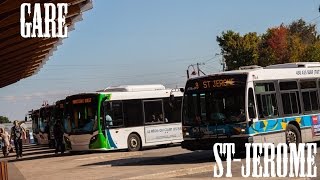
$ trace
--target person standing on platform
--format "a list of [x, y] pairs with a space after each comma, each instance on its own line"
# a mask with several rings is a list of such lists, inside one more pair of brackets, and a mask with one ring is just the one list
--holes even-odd
[[21, 128], [18, 121], [14, 121], [14, 125], [11, 129], [11, 138], [9, 139], [13, 139], [15, 147], [16, 155], [16, 157], [17, 159], [22, 158], [22, 139], [24, 134], [23, 130], [24, 132], [23, 128]]
[[10, 137], [9, 133], [4, 130], [4, 128], [0, 128], [0, 135], [2, 139], [3, 145], [2, 150], [5, 157], [7, 157], [9, 155], [10, 147]]
[[62, 125], [60, 121], [57, 121], [54, 127], [54, 136], [56, 143], [56, 147], [55, 151], [56, 155], [60, 150], [61, 154], [63, 154], [65, 150], [65, 146], [63, 142], [63, 135], [64, 133]]

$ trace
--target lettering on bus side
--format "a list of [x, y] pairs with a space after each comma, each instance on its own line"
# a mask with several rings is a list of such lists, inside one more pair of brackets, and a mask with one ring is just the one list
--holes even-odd
[[312, 119], [312, 128], [313, 132], [312, 132], [313, 134], [311, 135], [315, 136], [319, 136], [320, 134], [320, 116], [313, 116], [311, 117]]
[[310, 69], [306, 70], [298, 70], [296, 71], [296, 75], [319, 75], [320, 74], [320, 70], [315, 70]]

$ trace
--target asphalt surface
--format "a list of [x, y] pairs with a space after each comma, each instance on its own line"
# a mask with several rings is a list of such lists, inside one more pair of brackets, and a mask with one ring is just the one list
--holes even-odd
[[[178, 145], [165, 148], [160, 148], [154, 147], [146, 149], [142, 151], [134, 152], [119, 151], [91, 153], [73, 155], [69, 153], [62, 155], [55, 155], [53, 150], [43, 146], [29, 145], [24, 145], [24, 157], [16, 161], [13, 153], [9, 158], [2, 158], [3, 161], [8, 161], [9, 175], [9, 180], [24, 179], [40, 180], [59, 179], [138, 179], [166, 179], [170, 178], [177, 179], [213, 179], [213, 168], [214, 160], [212, 151], [190, 151], [182, 149]], [[244, 179], [241, 175], [241, 166], [245, 161], [245, 154], [240, 154], [235, 158], [239, 158], [241, 162], [233, 162], [231, 167], [232, 171], [232, 179]], [[320, 155], [316, 154], [316, 163], [318, 167], [320, 163]], [[320, 167], [317, 171], [320, 177]], [[225, 168], [227, 163], [222, 161]], [[287, 178], [274, 178], [277, 179], [289, 179]], [[221, 179], [231, 179], [229, 178], [218, 178]]]

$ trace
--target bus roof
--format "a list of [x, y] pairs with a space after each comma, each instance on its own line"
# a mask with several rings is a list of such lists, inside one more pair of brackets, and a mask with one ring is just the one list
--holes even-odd
[[170, 97], [170, 95], [173, 95], [177, 97], [182, 96], [183, 96], [183, 94], [179, 88], [177, 89], [166, 89], [165, 86], [158, 84], [154, 84], [152, 85], [125, 85], [109, 87], [103, 90], [98, 91], [96, 92], [75, 94], [67, 97], [67, 100], [68, 99], [74, 96], [88, 95], [99, 94], [110, 94], [110, 100], [120, 100], [139, 99], [160, 98], [166, 97]]
[[149, 85], [126, 85], [114, 86], [108, 87], [103, 90], [97, 91], [100, 92], [128, 92], [145, 91], [152, 91], [161, 90], [165, 90], [165, 86], [164, 86], [160, 84], [151, 84]]
[[271, 65], [264, 68], [268, 69], [285, 68], [305, 68], [320, 67], [320, 62], [297, 62], [293, 63], [289, 63], [281, 64]]
[[189, 79], [200, 79], [212, 76], [227, 75], [232, 75], [247, 74], [248, 76], [248, 81], [274, 80], [293, 79], [301, 79], [320, 78], [320, 63], [318, 62], [297, 62], [295, 63], [289, 63], [272, 65], [265, 67], [255, 66], [251, 66], [241, 67], [240, 70], [235, 70], [215, 73], [209, 75], [192, 78]]
[[56, 101], [55, 105], [62, 104], [63, 104], [65, 103], [65, 99], [60, 100]]
[[106, 94], [111, 94], [110, 99], [111, 100], [120, 100], [139, 99], [146, 99], [157, 98], [161, 98], [170, 97], [170, 95], [175, 95], [173, 96], [179, 97], [183, 96], [183, 92], [180, 91], [180, 89], [163, 89], [165, 90], [147, 91], [142, 91], [124, 92], [106, 92]]
[[54, 108], [56, 106], [54, 105], [47, 105], [42, 107], [41, 106], [40, 110], [45, 109]]

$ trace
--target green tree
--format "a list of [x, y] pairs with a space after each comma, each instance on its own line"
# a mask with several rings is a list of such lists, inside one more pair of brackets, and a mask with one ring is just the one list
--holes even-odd
[[287, 37], [288, 33], [288, 29], [285, 26], [281, 25], [281, 26], [273, 28], [268, 29], [267, 33], [263, 36], [265, 37], [264, 39], [267, 45], [267, 48], [269, 48], [269, 52], [275, 57], [275, 62], [278, 63], [283, 63], [288, 62], [288, 41]]
[[254, 32], [250, 32], [242, 36], [238, 33], [230, 30], [222, 33], [222, 35], [217, 37], [217, 41], [221, 49], [222, 54], [224, 57], [229, 71], [230, 70], [237, 69], [241, 66], [255, 65], [266, 66], [273, 64], [307, 61], [315, 61], [320, 62], [320, 39], [317, 33], [315, 24], [308, 24], [300, 18], [299, 20], [295, 21], [288, 25], [281, 24], [280, 26], [267, 29], [267, 31], [261, 35]]
[[317, 39], [317, 35], [316, 26], [315, 24], [308, 24], [302, 19], [298, 19], [300, 20], [294, 21], [289, 25], [288, 24], [288, 29], [291, 35], [295, 35], [301, 38], [302, 42], [305, 44], [314, 44]]
[[318, 41], [312, 45], [308, 46], [305, 51], [305, 55], [303, 61], [310, 62], [320, 62], [320, 41]]
[[299, 36], [295, 35], [292, 35], [288, 36], [288, 57], [287, 62], [299, 62], [304, 61], [305, 57], [305, 52], [308, 45], [304, 43], [303, 42], [303, 41]]
[[9, 119], [7, 118], [9, 117], [1, 116], [0, 117], [0, 124], [6, 123], [10, 123]]
[[249, 33], [242, 36], [238, 33], [236, 33], [232, 31], [222, 32], [222, 36], [217, 36], [217, 40], [221, 48], [223, 54], [226, 61], [227, 69], [230, 70], [236, 69], [240, 66], [247, 65], [256, 64], [258, 63], [259, 55], [259, 45], [261, 38], [256, 34], [258, 33]]

